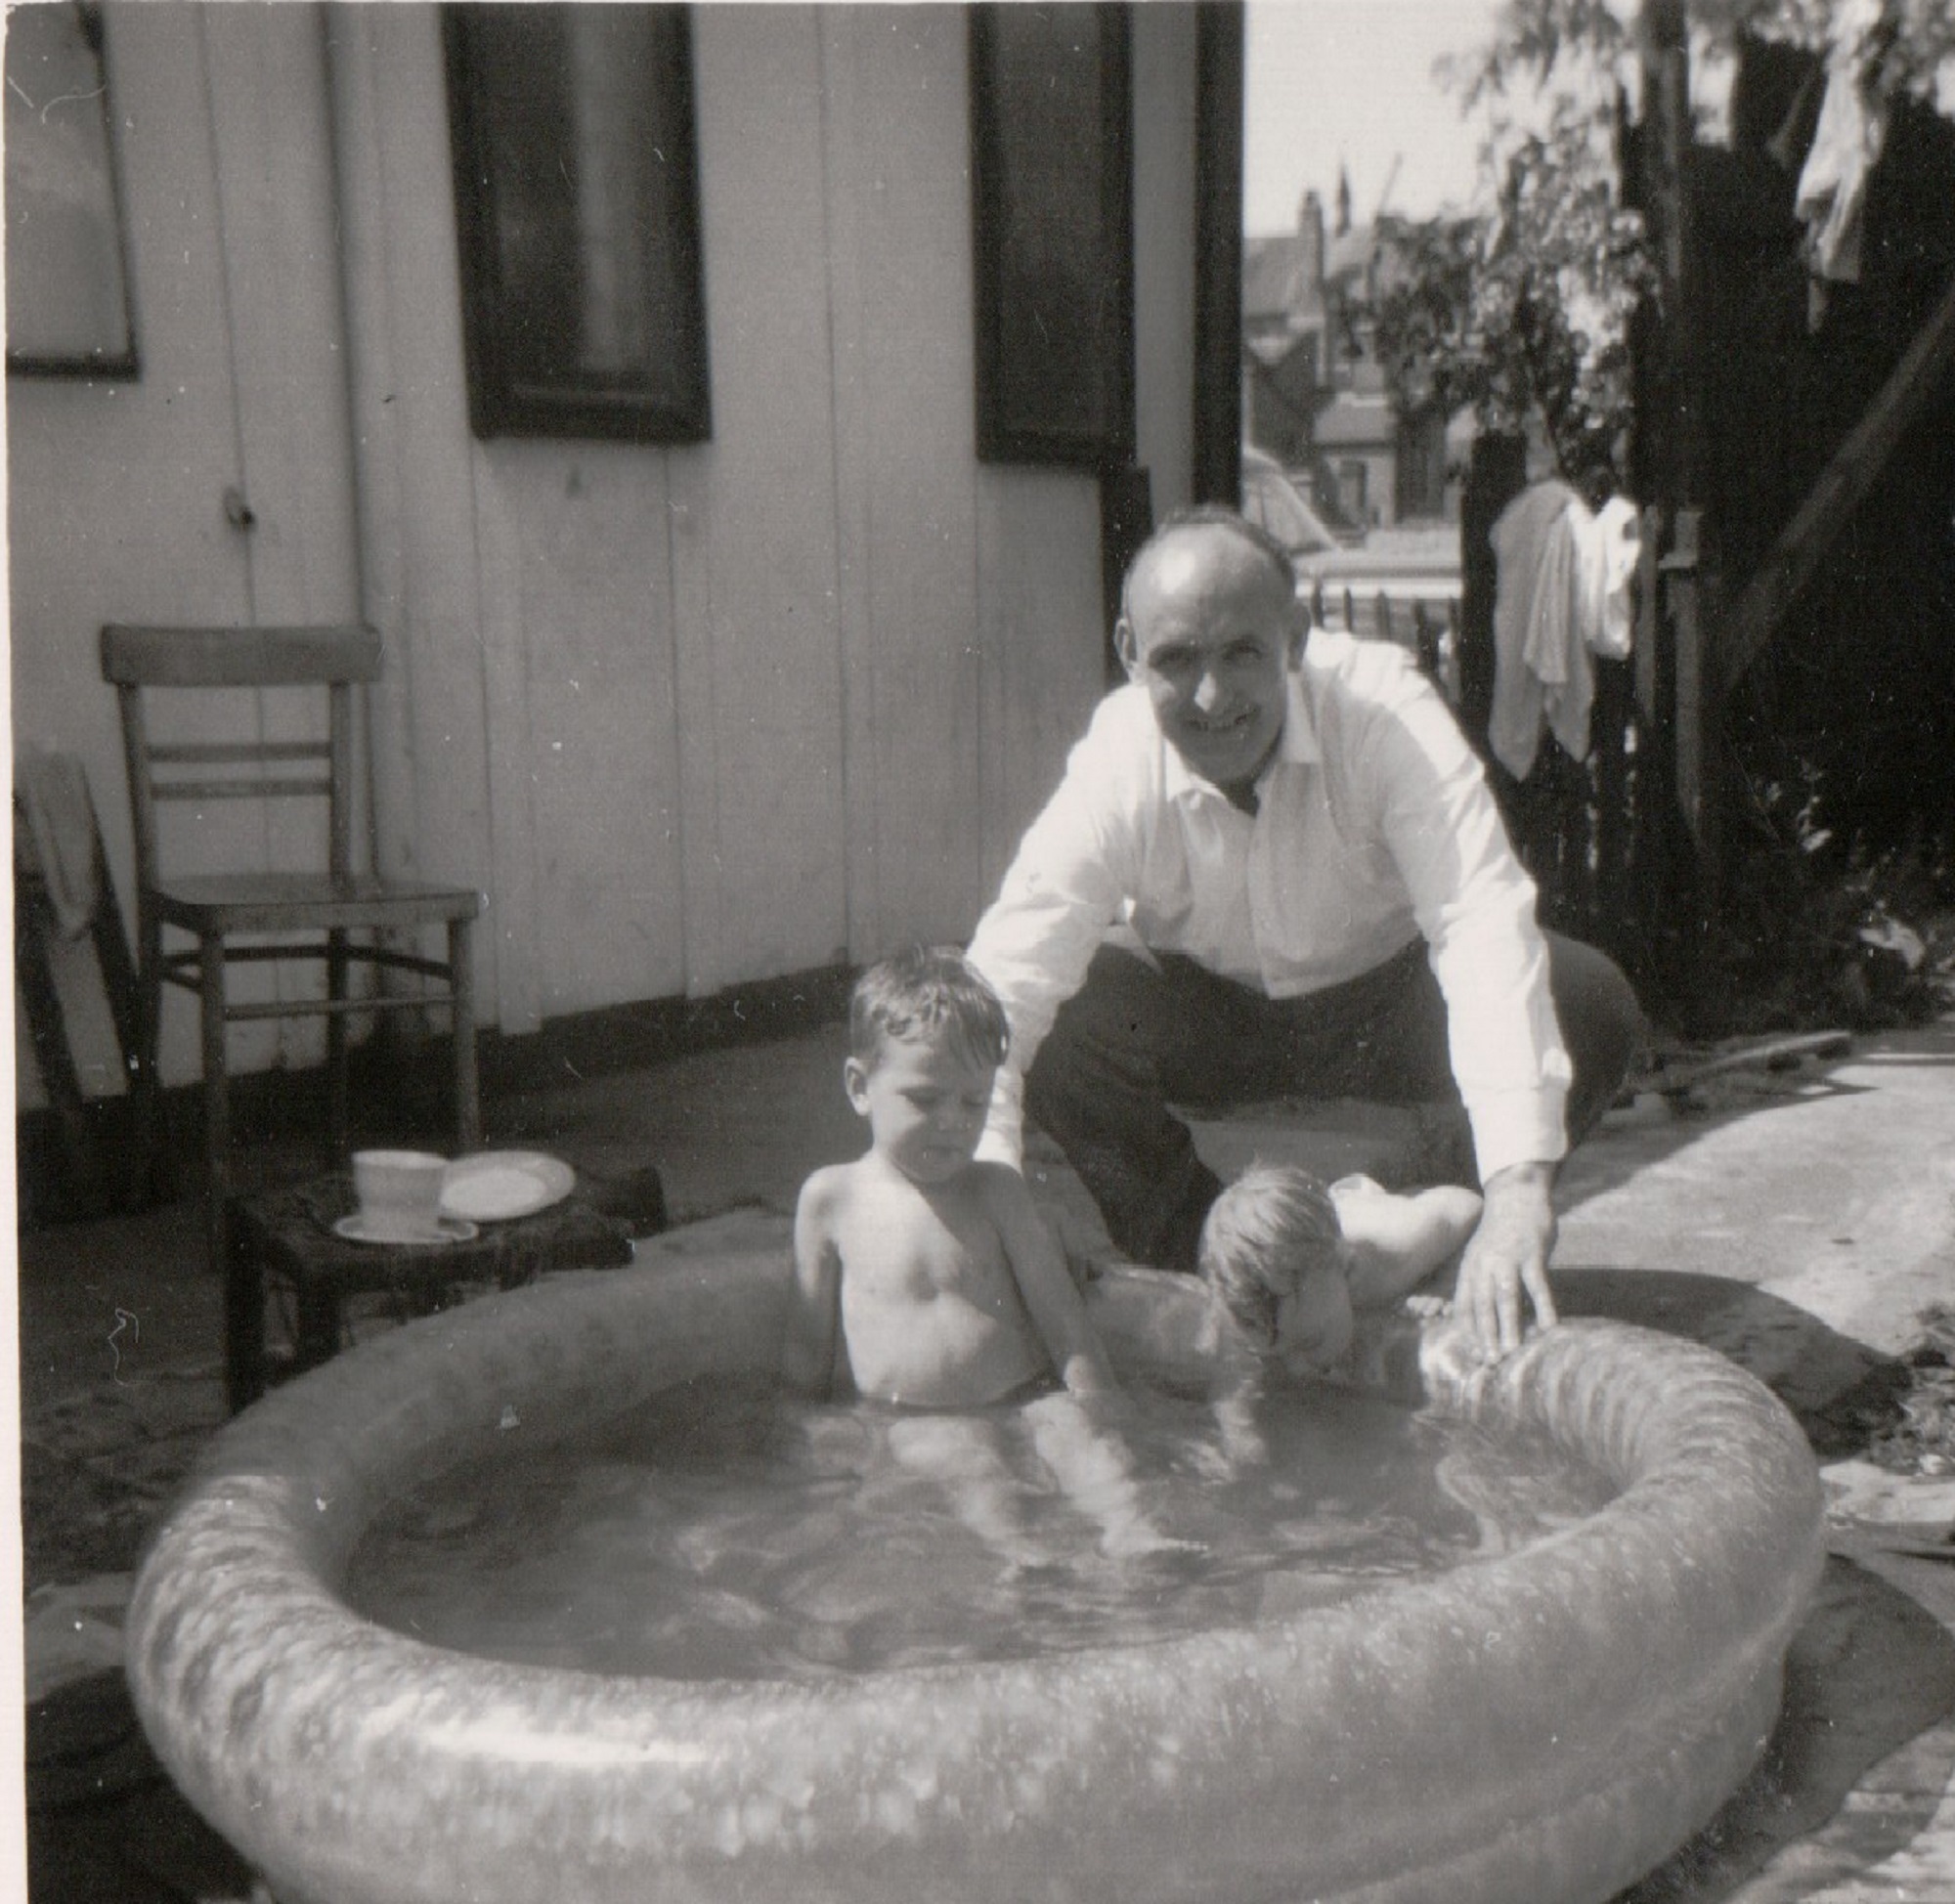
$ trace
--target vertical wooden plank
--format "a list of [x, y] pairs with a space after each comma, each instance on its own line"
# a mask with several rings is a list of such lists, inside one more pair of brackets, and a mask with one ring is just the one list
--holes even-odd
[[864, 36], [874, 37], [874, 19], [853, 8], [829, 7], [818, 11], [820, 74], [824, 97], [825, 191], [829, 239], [831, 375], [834, 425], [843, 714], [843, 782], [847, 951], [850, 961], [864, 964], [878, 955], [884, 942], [874, 707], [875, 641], [871, 616], [871, 530], [875, 450], [868, 406], [860, 399], [873, 380], [874, 287], [872, 248], [879, 212], [873, 151], [865, 151], [865, 128], [875, 108], [874, 65]]
[[1711, 790], [1716, 732], [1708, 723], [1715, 714], [1706, 655], [1700, 590], [1700, 511], [1680, 510], [1677, 516], [1673, 546], [1661, 563], [1675, 656], [1674, 724], [1675, 732], [1675, 799], [1700, 858], [1700, 874], [1708, 880], [1715, 876], [1716, 830]]
[[469, 942], [473, 935], [474, 920], [451, 921], [447, 928], [448, 957], [454, 977], [451, 1027], [452, 1038], [454, 1105], [457, 1150], [464, 1153], [479, 1147], [482, 1139], [474, 986], [474, 962]]
[[677, 760], [664, 734], [673, 697], [670, 591], [662, 534], [667, 497], [664, 454], [636, 445], [538, 443], [484, 445], [478, 498], [486, 514], [491, 483], [519, 566], [511, 592], [519, 607], [520, 663], [528, 724], [525, 776], [536, 840], [537, 934], [543, 974], [541, 1007], [545, 1019], [635, 997], [674, 995], [685, 987], [683, 933], [673, 896], [679, 890]]
[[1496, 669], [1494, 616], [1498, 587], [1498, 569], [1490, 533], [1506, 505], [1526, 487], [1526, 449], [1518, 436], [1482, 434], [1472, 446], [1462, 491], [1460, 531], [1462, 585], [1457, 649], [1460, 719], [1470, 739], [1484, 749], [1492, 708]]
[[814, 11], [728, 7], [698, 10], [694, 43], [708, 305], [712, 324], [715, 441], [671, 454], [673, 466], [693, 462], [710, 507], [698, 522], [708, 572], [706, 649], [712, 675], [711, 706], [680, 709], [684, 728], [704, 716], [716, 726], [720, 953], [743, 977], [762, 977], [827, 964], [845, 956], [847, 936], [841, 770], [843, 728], [820, 111]]
[[825, 10], [823, 89], [830, 228], [837, 245], [827, 281], [836, 316], [834, 404], [843, 600], [866, 622], [842, 632], [848, 786], [852, 795], [866, 779], [873, 796], [874, 912], [863, 912], [859, 956], [874, 956], [909, 939], [959, 939], [974, 921], [980, 879], [977, 614], [971, 254], [968, 240], [966, 27], [963, 12], [930, 7]]
[[480, 641], [489, 825], [490, 931], [496, 940], [496, 1005], [499, 1027], [513, 1034], [536, 1030], [543, 1020], [547, 986], [535, 798], [534, 736], [530, 715], [521, 534], [511, 504], [492, 466], [488, 445], [469, 445], [478, 633]]
[[1199, 280], [1196, 292], [1193, 496], [1195, 500], [1237, 501], [1239, 496], [1244, 18], [1242, 0], [1207, 0], [1197, 9], [1196, 227], [1195, 253]]
[[[492, 893], [490, 930], [473, 935], [477, 978], [497, 1001], [497, 1017], [511, 1029], [533, 1028], [520, 988], [505, 997], [494, 896], [521, 883], [497, 877], [487, 786], [487, 692], [467, 435], [459, 399], [457, 296], [441, 65], [433, 10], [345, 4], [326, 8], [325, 41], [335, 191], [335, 238], [344, 259], [343, 321], [362, 616], [381, 632], [386, 660], [382, 678], [365, 691], [366, 858], [382, 872], [482, 886]], [[527, 931], [532, 916], [520, 893], [501, 913]], [[514, 866], [524, 868], [523, 833], [512, 826]], [[534, 977], [519, 958], [510, 972]]]
[[[212, 113], [218, 206], [238, 424], [236, 486], [251, 526], [234, 529], [247, 553], [252, 618], [264, 625], [346, 620], [357, 612], [358, 594], [341, 312], [321, 16], [316, 5], [198, 11]], [[256, 813], [262, 863], [277, 868], [323, 867], [328, 852], [326, 814], [320, 801], [278, 800]], [[292, 965], [239, 967], [233, 988], [238, 1002], [324, 997], [328, 974], [314, 961]], [[321, 1020], [300, 1018], [236, 1028], [240, 1063], [254, 1061], [252, 1047], [274, 1041], [282, 1064], [318, 1064], [326, 1042]], [[291, 690], [261, 696], [255, 719], [264, 738], [285, 740], [319, 736], [326, 720], [323, 695]]]
[[1637, 711], [1646, 728], [1658, 718], [1659, 614], [1660, 588], [1658, 562], [1663, 520], [1660, 508], [1649, 504], [1640, 513], [1638, 560], [1636, 575], [1633, 663]]
[[1057, 786], [1068, 749], [1078, 739], [1105, 685], [1102, 658], [1097, 483], [1092, 476], [1066, 471], [990, 467], [980, 470], [978, 550], [984, 791], [981, 904], [991, 897], [1025, 827]]
[[704, 456], [689, 455], [673, 459], [666, 535], [672, 592], [673, 701], [668, 738], [677, 760], [679, 789], [681, 907], [686, 993], [708, 996], [729, 982], [734, 974], [721, 918], [722, 879], [719, 722], [713, 646], [711, 541], [704, 528], [708, 498]]
[[1136, 401], [1137, 460], [1150, 474], [1155, 520], [1189, 503], [1194, 496], [1194, 436], [1195, 408], [1196, 210], [1196, 131], [1197, 8], [1171, 4], [1132, 8]]
[[515, 877], [496, 862], [490, 793], [482, 598], [471, 449], [463, 388], [457, 268], [437, 17], [433, 8], [375, 5], [356, 8], [368, 35], [372, 76], [383, 285], [388, 385], [376, 402], [395, 413], [390, 445], [403, 511], [398, 573], [404, 587], [387, 656], [384, 696], [375, 695], [377, 739], [383, 732], [398, 770], [376, 775], [375, 862], [392, 873], [484, 886], [492, 896], [489, 940], [500, 942], [500, 907]]
[[[379, 632], [385, 653], [398, 652], [406, 608], [405, 496], [393, 346], [375, 49], [367, 8], [340, 4], [326, 10], [324, 34], [344, 317], [347, 396], [353, 453], [352, 483], [361, 619]], [[384, 675], [358, 695], [362, 715], [356, 758], [361, 800], [356, 825], [361, 860], [372, 858], [375, 842], [374, 804], [395, 810], [409, 799], [398, 679]]]
[[1414, 598], [1412, 603], [1412, 642], [1421, 671], [1437, 685], [1441, 680], [1441, 653], [1439, 627], [1430, 617], [1427, 605], [1422, 599]]
[[255, 614], [265, 624], [345, 621], [357, 610], [357, 577], [339, 268], [320, 8], [309, 0], [290, 6], [200, 10], [208, 58], [228, 301], [232, 325], [240, 460], [238, 476], [256, 522], [247, 535]]
[[1630, 665], [1622, 661], [1598, 663], [1595, 710], [1595, 892], [1603, 946], [1626, 957], [1630, 925], [1627, 904], [1632, 833], [1632, 785], [1626, 746], [1631, 715]]
[[1655, 251], [1659, 283], [1654, 337], [1654, 414], [1641, 418], [1648, 441], [1658, 452], [1656, 499], [1672, 509], [1699, 502], [1703, 468], [1702, 405], [1695, 363], [1701, 325], [1685, 168], [1694, 126], [1690, 99], [1688, 29], [1684, 0], [1644, 0], [1640, 35], [1643, 65], [1644, 121], [1638, 147], [1641, 156], [1640, 199]]

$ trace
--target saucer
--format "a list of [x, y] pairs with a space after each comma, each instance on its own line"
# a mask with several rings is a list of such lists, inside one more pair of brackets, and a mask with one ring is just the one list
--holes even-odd
[[480, 1233], [475, 1223], [444, 1216], [438, 1218], [436, 1228], [429, 1232], [405, 1234], [392, 1230], [380, 1231], [369, 1229], [364, 1216], [358, 1211], [333, 1223], [332, 1230], [334, 1234], [344, 1239], [368, 1244], [421, 1247], [469, 1241]]
[[508, 1221], [535, 1213], [566, 1197], [575, 1186], [577, 1174], [570, 1165], [542, 1151], [502, 1150], [475, 1153], [451, 1162], [446, 1173], [440, 1205], [443, 1217], [477, 1222]]

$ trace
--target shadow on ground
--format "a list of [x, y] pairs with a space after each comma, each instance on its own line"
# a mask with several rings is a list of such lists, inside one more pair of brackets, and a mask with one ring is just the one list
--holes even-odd
[[1799, 1419], [1818, 1458], [1828, 1461], [1865, 1452], [1897, 1420], [1903, 1364], [1829, 1327], [1809, 1312], [1746, 1281], [1699, 1273], [1586, 1266], [1554, 1275], [1556, 1308], [1563, 1317], [1603, 1317], [1684, 1337], [1723, 1354], [1771, 1389]]
[[[1767, 1869], [1782, 1882], [1768, 1893], [1790, 1899], [1865, 1874], [1906, 1847], [1931, 1823], [1955, 1766], [1955, 1732], [1939, 1723], [1955, 1710], [1955, 1645], [1933, 1617], [1904, 1592], [1837, 1553], [1830, 1558], [1813, 1610], [1789, 1650], [1782, 1713], [1759, 1769], [1703, 1833], [1619, 1898], [1616, 1904], [1717, 1904]], [[1882, 1802], [1841, 1808], [1877, 1765]]]
[[[1788, 1071], [1732, 1072], [1673, 1098], [1649, 1091], [1607, 1114], [1596, 1135], [1614, 1141], [1586, 1144], [1570, 1157], [1558, 1181], [1558, 1201], [1566, 1208], [1620, 1189], [1648, 1169], [1731, 1125], [1822, 1099], [1851, 1099], [1868, 1095], [1871, 1086], [1842, 1080], [1832, 1068], [1808, 1062]], [[1837, 1061], [1863, 1064], [1872, 1060], [1864, 1054]]]

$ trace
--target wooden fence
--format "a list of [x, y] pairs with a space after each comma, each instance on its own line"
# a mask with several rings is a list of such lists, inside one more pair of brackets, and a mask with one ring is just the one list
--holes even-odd
[[[1683, 522], [1666, 560], [1660, 512], [1644, 511], [1631, 655], [1625, 661], [1597, 660], [1589, 753], [1579, 762], [1545, 732], [1533, 770], [1519, 782], [1493, 756], [1487, 742], [1495, 670], [1492, 588], [1473, 585], [1480, 552], [1469, 549], [1463, 596], [1441, 601], [1316, 586], [1310, 603], [1316, 623], [1404, 645], [1438, 684], [1483, 759], [1517, 851], [1538, 885], [1542, 924], [1603, 948], [1622, 964], [1652, 1007], [1673, 1002], [1687, 987], [1702, 928], [1702, 897], [1689, 883], [1709, 811], [1709, 772], [1703, 739], [1675, 711], [1696, 705], [1693, 684], [1700, 669], [1693, 524]], [[1485, 536], [1470, 517], [1461, 537]]]
[[1388, 590], [1328, 589], [1321, 580], [1313, 585], [1310, 604], [1315, 625], [1342, 628], [1364, 637], [1394, 640], [1413, 653], [1423, 671], [1441, 685], [1456, 708], [1460, 694], [1456, 665], [1460, 621], [1460, 602], [1457, 595], [1436, 600], [1425, 597], [1393, 599]]

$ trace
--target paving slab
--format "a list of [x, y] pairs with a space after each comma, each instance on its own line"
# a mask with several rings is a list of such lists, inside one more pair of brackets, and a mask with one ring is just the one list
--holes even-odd
[[1607, 1118], [1599, 1135], [1567, 1162], [1558, 1190], [1563, 1212], [1555, 1264], [1563, 1276], [1597, 1267], [1695, 1272], [1755, 1285], [1876, 1354], [1897, 1355], [1920, 1339], [1923, 1311], [1955, 1298], [1955, 1023], [1860, 1039], [1845, 1060], [1729, 1086], [1702, 1110], [1680, 1114], [1653, 1095]]

